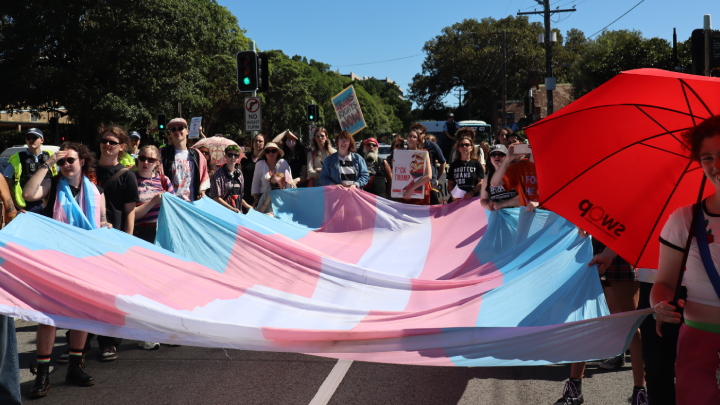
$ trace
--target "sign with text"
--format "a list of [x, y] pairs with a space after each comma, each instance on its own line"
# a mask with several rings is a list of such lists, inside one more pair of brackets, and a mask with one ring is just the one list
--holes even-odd
[[193, 117], [190, 124], [189, 129], [188, 139], [199, 139], [200, 135], [199, 135], [201, 123], [202, 121], [202, 117]]
[[[403, 198], [405, 190], [409, 189], [420, 178], [424, 175], [427, 151], [417, 150], [398, 150], [394, 150], [394, 157], [392, 181], [391, 193], [391, 197], [396, 198]], [[429, 185], [426, 184], [413, 190], [412, 199], [422, 199], [424, 196], [424, 188]]]
[[353, 135], [365, 128], [366, 124], [353, 86], [351, 85], [332, 98], [332, 102], [342, 130], [346, 130]]
[[245, 97], [245, 131], [261, 131], [261, 126], [262, 122], [261, 115], [261, 103], [259, 97]]

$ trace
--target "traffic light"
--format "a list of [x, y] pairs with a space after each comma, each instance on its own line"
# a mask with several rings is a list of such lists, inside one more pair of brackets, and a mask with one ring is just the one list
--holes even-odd
[[157, 117], [158, 130], [161, 132], [165, 130], [166, 128], [166, 116], [163, 114], [158, 114]]
[[258, 54], [254, 51], [239, 51], [236, 56], [237, 62], [237, 70], [238, 90], [241, 92], [253, 92], [258, 90]]
[[258, 88], [257, 92], [267, 92], [269, 89], [269, 82], [268, 55], [265, 53], [257, 53], [258, 84]]
[[310, 122], [314, 122], [318, 120], [318, 115], [319, 110], [318, 105], [314, 104], [308, 104], [307, 107], [307, 121]]

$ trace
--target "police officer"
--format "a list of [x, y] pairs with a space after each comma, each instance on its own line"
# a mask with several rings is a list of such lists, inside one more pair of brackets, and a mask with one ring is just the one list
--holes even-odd
[[[49, 152], [40, 150], [44, 141], [44, 134], [40, 129], [32, 128], [25, 133], [26, 150], [18, 152], [11, 156], [8, 162], [9, 163], [3, 174], [9, 181], [12, 196], [18, 210], [22, 212], [28, 211], [41, 213], [43, 206], [42, 200], [31, 202], [26, 202], [22, 197], [22, 191], [24, 186], [34, 174], [50, 157]], [[55, 165], [47, 172], [46, 177], [48, 179], [57, 174]]]

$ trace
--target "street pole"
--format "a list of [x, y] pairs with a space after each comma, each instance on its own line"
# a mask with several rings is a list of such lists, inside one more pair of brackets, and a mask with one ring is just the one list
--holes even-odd
[[[550, 11], [549, 0], [544, 0], [544, 13], [545, 35], [546, 61], [546, 78], [552, 78], [552, 42], [550, 39], [551, 32], [550, 17]], [[547, 112], [546, 116], [550, 116], [553, 112], [553, 94], [552, 90], [546, 90], [547, 98]]]
[[501, 123], [499, 128], [503, 128], [507, 120], [507, 58], [506, 30], [503, 30], [503, 109], [503, 113], [501, 119], [500, 117]]
[[705, 76], [710, 76], [710, 58], [711, 36], [712, 30], [711, 19], [711, 15], [707, 14], [708, 15], [704, 15], [704, 23], [703, 29], [705, 40], [705, 46], [704, 50], [705, 58]]
[[[256, 42], [253, 40], [251, 40], [251, 46], [250, 50], [252, 51], [256, 51]], [[258, 134], [258, 131], [251, 131], [251, 134], [253, 138]], [[253, 97], [257, 97], [257, 91], [253, 91], [252, 94]], [[252, 143], [252, 140], [251, 141]]]

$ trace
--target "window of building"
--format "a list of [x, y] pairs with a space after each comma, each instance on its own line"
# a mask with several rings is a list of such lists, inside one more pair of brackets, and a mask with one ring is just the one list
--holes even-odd
[[39, 120], [39, 113], [37, 112], [31, 112], [30, 115], [30, 121], [33, 122], [38, 122]]

